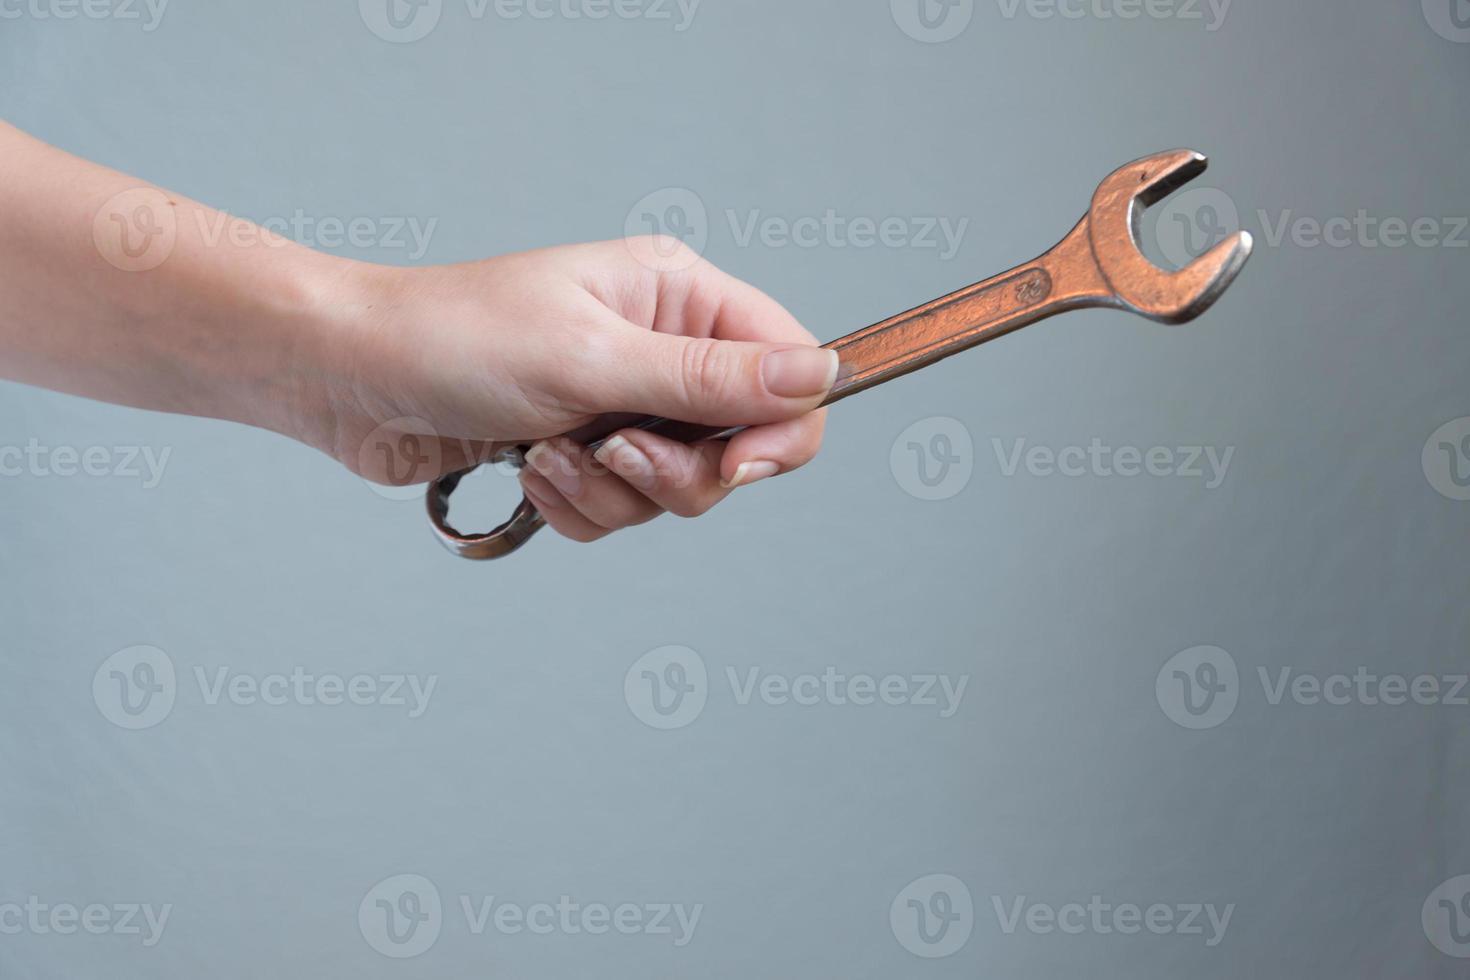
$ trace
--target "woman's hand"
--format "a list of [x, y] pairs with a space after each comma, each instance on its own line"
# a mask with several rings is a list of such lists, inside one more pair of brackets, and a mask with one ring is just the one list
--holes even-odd
[[[647, 239], [553, 249], [457, 266], [406, 270], [353, 262], [314, 252], [244, 221], [64, 153], [0, 124], [0, 377], [142, 408], [230, 419], [287, 434], [323, 450], [370, 480], [418, 483], [490, 459], [495, 445], [535, 443], [523, 486], [552, 527], [585, 542], [670, 511], [687, 516], [702, 514], [734, 488], [802, 466], [818, 451], [824, 420], [817, 408], [835, 379], [838, 363], [772, 299], [714, 269], [674, 241]], [[605, 414], [650, 414], [719, 427], [752, 426], [726, 444], [681, 445], [637, 429], [618, 433], [593, 457], [574, 440], [577, 431]]]
[[[710, 266], [675, 241], [649, 238], [551, 249], [456, 266], [406, 270], [357, 265], [345, 280], [338, 351], [317, 398], [308, 394], [298, 434], [368, 479], [386, 483], [418, 482], [489, 459], [497, 446], [534, 443], [521, 479], [526, 493], [556, 531], [577, 541], [591, 541], [670, 511], [685, 518], [703, 514], [737, 487], [796, 469], [813, 458], [821, 442], [825, 412], [816, 410], [836, 378], [837, 356], [823, 349], [774, 299]], [[604, 415], [649, 414], [716, 426], [752, 426], [726, 443], [681, 444], [636, 428], [616, 432], [594, 455], [575, 439], [578, 430]]]

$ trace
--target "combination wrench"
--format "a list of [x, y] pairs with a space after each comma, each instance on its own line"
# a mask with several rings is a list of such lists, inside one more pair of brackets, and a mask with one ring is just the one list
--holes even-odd
[[[1168, 325], [1188, 322], [1206, 311], [1228, 288], [1249, 258], [1253, 242], [1244, 230], [1224, 239], [1183, 269], [1168, 272], [1152, 263], [1137, 245], [1141, 212], [1206, 170], [1206, 156], [1184, 148], [1157, 154], [1130, 163], [1108, 176], [1095, 191], [1088, 213], [1056, 246], [1037, 259], [824, 345], [840, 355], [837, 379], [823, 405], [830, 404], [1056, 314], [1083, 308], [1118, 308]], [[510, 555], [546, 524], [532, 503], [524, 499], [508, 522], [488, 534], [462, 534], [449, 523], [450, 497], [473, 468], [444, 476], [429, 486], [427, 509], [437, 537], [451, 552], [471, 560], [491, 560]], [[587, 442], [593, 452], [615, 431], [637, 427], [684, 443], [727, 438], [739, 431], [652, 417], [623, 423]], [[490, 461], [523, 468], [528, 445], [499, 450]]]

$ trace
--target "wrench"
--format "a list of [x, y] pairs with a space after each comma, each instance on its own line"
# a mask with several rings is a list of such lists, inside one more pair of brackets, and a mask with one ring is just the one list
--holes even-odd
[[[1189, 149], [1162, 152], [1133, 162], [1110, 174], [1096, 190], [1088, 214], [1050, 251], [1026, 264], [866, 328], [826, 345], [839, 354], [839, 373], [825, 406], [1056, 314], [1082, 308], [1119, 308], [1168, 325], [1188, 322], [1206, 311], [1235, 279], [1252, 252], [1252, 237], [1244, 230], [1224, 240], [1181, 270], [1169, 272], [1151, 263], [1138, 247], [1137, 236], [1142, 209], [1159, 201], [1207, 169], [1207, 157]], [[487, 534], [464, 535], [448, 524], [450, 497], [473, 468], [446, 475], [429, 486], [427, 507], [436, 535], [451, 552], [471, 560], [499, 559], [517, 550], [545, 525], [542, 516], [524, 499], [507, 523]], [[660, 418], [647, 418], [639, 422], [621, 424], [587, 444], [594, 451], [617, 429], [640, 428], [683, 442], [729, 438], [741, 428], [723, 429]], [[490, 461], [523, 468], [528, 445], [501, 449]]]

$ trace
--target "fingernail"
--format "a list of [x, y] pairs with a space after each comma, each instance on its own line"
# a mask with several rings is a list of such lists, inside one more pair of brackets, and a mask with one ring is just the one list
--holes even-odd
[[596, 459], [614, 473], [640, 490], [651, 490], [657, 485], [658, 475], [653, 463], [645, 453], [621, 435], [613, 435], [593, 454]]
[[776, 463], [769, 461], [753, 461], [740, 464], [735, 473], [728, 481], [722, 481], [722, 486], [728, 490], [750, 485], [765, 479], [773, 477], [780, 472], [780, 466]]
[[838, 357], [836, 352], [819, 348], [794, 348], [767, 353], [762, 360], [762, 379], [767, 390], [778, 397], [797, 398], [812, 397], [827, 392], [835, 381], [838, 370]]
[[576, 464], [564, 453], [549, 442], [539, 442], [526, 455], [526, 462], [535, 471], [547, 479], [560, 493], [569, 498], [575, 498], [581, 491], [581, 477]]

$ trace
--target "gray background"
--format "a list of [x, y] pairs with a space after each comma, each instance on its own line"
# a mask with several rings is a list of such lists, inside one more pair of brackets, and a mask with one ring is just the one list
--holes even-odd
[[[1469, 870], [1466, 706], [1270, 703], [1257, 673], [1464, 673], [1470, 630], [1470, 505], [1435, 492], [1420, 463], [1431, 432], [1470, 413], [1467, 249], [1266, 242], [1260, 216], [1451, 218], [1470, 213], [1470, 46], [1435, 32], [1419, 2], [1237, 1], [1223, 20], [1038, 16], [978, 0], [969, 27], [945, 44], [908, 37], [884, 0], [704, 0], [687, 31], [668, 20], [474, 17], [463, 0], [445, 0], [440, 24], [414, 44], [375, 37], [352, 2], [173, 0], [155, 30], [122, 18], [0, 19], [0, 116], [63, 147], [241, 215], [438, 218], [426, 264], [622, 234], [630, 207], [661, 187], [691, 188], [708, 207], [708, 258], [773, 293], [825, 340], [1032, 257], [1070, 228], [1099, 178], [1134, 156], [1184, 144], [1213, 154], [1204, 185], [1225, 189], [1260, 247], [1237, 287], [1202, 321], [1176, 329], [1097, 311], [1050, 322], [840, 406], [821, 459], [802, 474], [749, 490], [698, 523], [669, 519], [587, 549], [547, 537], [504, 565], [453, 561], [428, 537], [419, 502], [386, 500], [326, 458], [262, 431], [103, 406], [11, 385], [0, 388], [0, 444], [170, 449], [164, 480], [26, 475], [1, 479], [0, 902], [172, 904], [157, 946], [130, 935], [0, 934], [0, 977], [318, 977], [1452, 977], [1466, 966], [1432, 946], [1419, 913], [1436, 886]], [[568, 895], [579, 903], [703, 903], [693, 942], [676, 949], [669, 935], [472, 934], [459, 896], [529, 904]], [[208, 704], [194, 669], [263, 676], [300, 667], [314, 674], [435, 674], [439, 685], [421, 718], [397, 706]], [[737, 703], [726, 668], [796, 676], [834, 666], [847, 673], [969, 676], [954, 716], [923, 706]], [[1112, 446], [1236, 448], [1226, 479], [1003, 474], [993, 443], [1084, 447], [1095, 437]], [[823, 216], [970, 219], [962, 249], [741, 246], [725, 215]], [[1003, 930], [993, 904], [1088, 902], [1235, 905], [1225, 937]], [[707, 707], [685, 728], [655, 731], [629, 710], [623, 677], [642, 655], [672, 643], [696, 650], [709, 672]], [[426, 876], [444, 901], [439, 940], [415, 959], [381, 956], [358, 923], [358, 905], [379, 882], [403, 873]], [[162, 649], [178, 671], [173, 711], [157, 726], [132, 732], [112, 723], [91, 681], [108, 656], [141, 643]], [[889, 923], [890, 902], [932, 873], [963, 880], [975, 907], [969, 940], [946, 959], [916, 958]], [[1155, 680], [1175, 653], [1208, 643], [1239, 666], [1234, 715], [1203, 731], [1173, 722]], [[972, 440], [970, 483], [940, 502], [906, 493], [899, 433], [934, 416], [957, 419]], [[485, 482], [475, 516], [494, 517], [511, 488]], [[406, 264], [402, 249], [347, 247], [339, 254]]]

